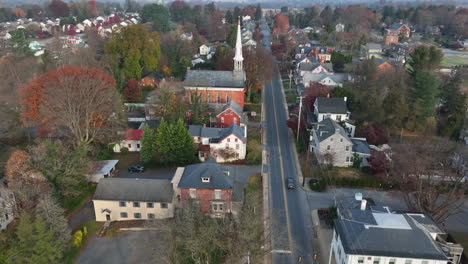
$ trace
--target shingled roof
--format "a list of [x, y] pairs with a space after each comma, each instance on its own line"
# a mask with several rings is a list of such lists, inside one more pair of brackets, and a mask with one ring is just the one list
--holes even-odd
[[244, 89], [245, 74], [244, 72], [224, 71], [202, 70], [188, 70], [185, 77], [184, 86], [187, 87], [208, 87], [231, 88], [235, 88]]
[[244, 135], [244, 131], [241, 127], [236, 124], [232, 124], [226, 128], [214, 128], [204, 127], [200, 125], [189, 125], [189, 133], [194, 137], [210, 138], [212, 143], [217, 143], [221, 141], [230, 135], [233, 134], [246, 143], [246, 139]]
[[[210, 156], [205, 162], [197, 164], [189, 165], [186, 167], [178, 185], [178, 188], [184, 188], [207, 189], [233, 189], [234, 185], [234, 169], [229, 166], [218, 164]], [[208, 178], [208, 181], [202, 181], [202, 178]]]
[[347, 114], [349, 111], [347, 107], [346, 102], [343, 98], [332, 98], [320, 97], [316, 99], [317, 109], [319, 113], [340, 114]]
[[104, 178], [99, 181], [93, 199], [94, 200], [125, 201], [157, 202], [172, 202], [173, 194], [172, 182], [165, 180], [146, 179], [124, 178]]
[[317, 136], [320, 142], [335, 134], [336, 130], [337, 131], [346, 139], [350, 142], [352, 142], [350, 138], [349, 139], [348, 134], [345, 129], [336, 122], [330, 118], [326, 118], [317, 124], [317, 128], [316, 130]]

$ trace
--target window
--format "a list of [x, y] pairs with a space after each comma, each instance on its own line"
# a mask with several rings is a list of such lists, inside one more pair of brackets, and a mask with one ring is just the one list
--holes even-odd
[[224, 210], [224, 204], [222, 203], [214, 203], [213, 202], [212, 207], [213, 212], [223, 212]]
[[148, 202], [150, 203], [147, 203], [147, 208], [154, 208], [154, 204], [152, 202]]
[[331, 150], [331, 146], [329, 144], [327, 147], [327, 150]]
[[121, 218], [128, 218], [128, 214], [125, 212], [121, 212], [120, 215]]
[[147, 215], [148, 219], [155, 219], [155, 214], [151, 213], [150, 213]]
[[374, 264], [379, 264], [380, 262], [380, 258], [374, 258], [373, 263]]
[[191, 189], [189, 190], [190, 194], [190, 198], [195, 199], [196, 197], [196, 189]]
[[221, 199], [221, 190], [216, 190], [218, 189], [214, 190], [214, 193], [215, 199]]
[[207, 103], [211, 103], [211, 94], [208, 94], [207, 97]]
[[405, 260], [405, 264], [411, 264], [412, 262], [412, 260]]
[[134, 218], [140, 219], [141, 217], [141, 213], [134, 213]]
[[239, 144], [236, 144], [236, 150], [239, 150], [240, 146]]
[[166, 203], [160, 203], [160, 208], [165, 209], [169, 208], [168, 207], [168, 204]]
[[227, 142], [230, 142], [230, 138], [227, 138]]
[[236, 144], [238, 141], [238, 139], [236, 137], [235, 140]]
[[126, 202], [122, 201], [119, 202], [119, 207], [126, 207]]
[[131, 144], [128, 144], [128, 148], [130, 149], [132, 147]]
[[358, 264], [360, 264], [364, 263], [364, 257], [359, 257], [358, 260]]
[[224, 123], [224, 117], [221, 117], [221, 123]]
[[395, 264], [396, 263], [396, 259], [393, 258], [389, 260], [389, 264]]
[[346, 151], [349, 151], [349, 146], [346, 146]]
[[140, 144], [137, 144], [137, 148], [140, 148]]
[[229, 102], [230, 100], [230, 95], [228, 94], [226, 94], [226, 102]]
[[221, 99], [220, 94], [217, 94], [217, 103], [221, 103]]
[[9, 221], [7, 220], [9, 220], [9, 215], [7, 214], [5, 214], [5, 220]]
[[140, 207], [140, 203], [138, 202], [133, 202], [133, 207]]
[[342, 117], [341, 115], [337, 115], [337, 121], [341, 121]]
[[346, 162], [350, 162], [350, 157], [346, 157]]
[[330, 138], [330, 141], [333, 141], [333, 138]]
[[229, 144], [227, 142], [225, 145], [226, 150], [227, 149], [229, 149]]
[[343, 142], [343, 139], [340, 139], [340, 142]]

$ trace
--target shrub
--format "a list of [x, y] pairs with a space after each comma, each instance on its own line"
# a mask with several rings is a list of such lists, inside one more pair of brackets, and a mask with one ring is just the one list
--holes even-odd
[[82, 242], [83, 236], [83, 234], [81, 230], [79, 230], [75, 232], [73, 236], [73, 241], [72, 243], [74, 247], [80, 247]]

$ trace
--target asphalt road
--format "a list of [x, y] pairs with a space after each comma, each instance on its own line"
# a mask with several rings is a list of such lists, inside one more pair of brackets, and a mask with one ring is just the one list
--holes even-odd
[[306, 193], [299, 187], [294, 190], [288, 190], [286, 187], [286, 179], [292, 176], [295, 180], [297, 185], [301, 185], [298, 179], [298, 169], [296, 166], [293, 144], [290, 140], [286, 119], [287, 114], [278, 72], [275, 69], [275, 76], [272, 81], [265, 83], [265, 89], [264, 96], [266, 139], [268, 158], [266, 169], [269, 174], [269, 182], [270, 220], [272, 228], [272, 255], [273, 263], [298, 263], [299, 257], [302, 257], [302, 263], [313, 263], [312, 260], [313, 251], [312, 246], [312, 229], [310, 213]]

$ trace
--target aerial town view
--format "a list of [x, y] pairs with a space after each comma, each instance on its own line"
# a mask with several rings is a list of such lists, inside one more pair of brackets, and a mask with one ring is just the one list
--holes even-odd
[[468, 0], [0, 0], [0, 264], [376, 264], [468, 264]]

